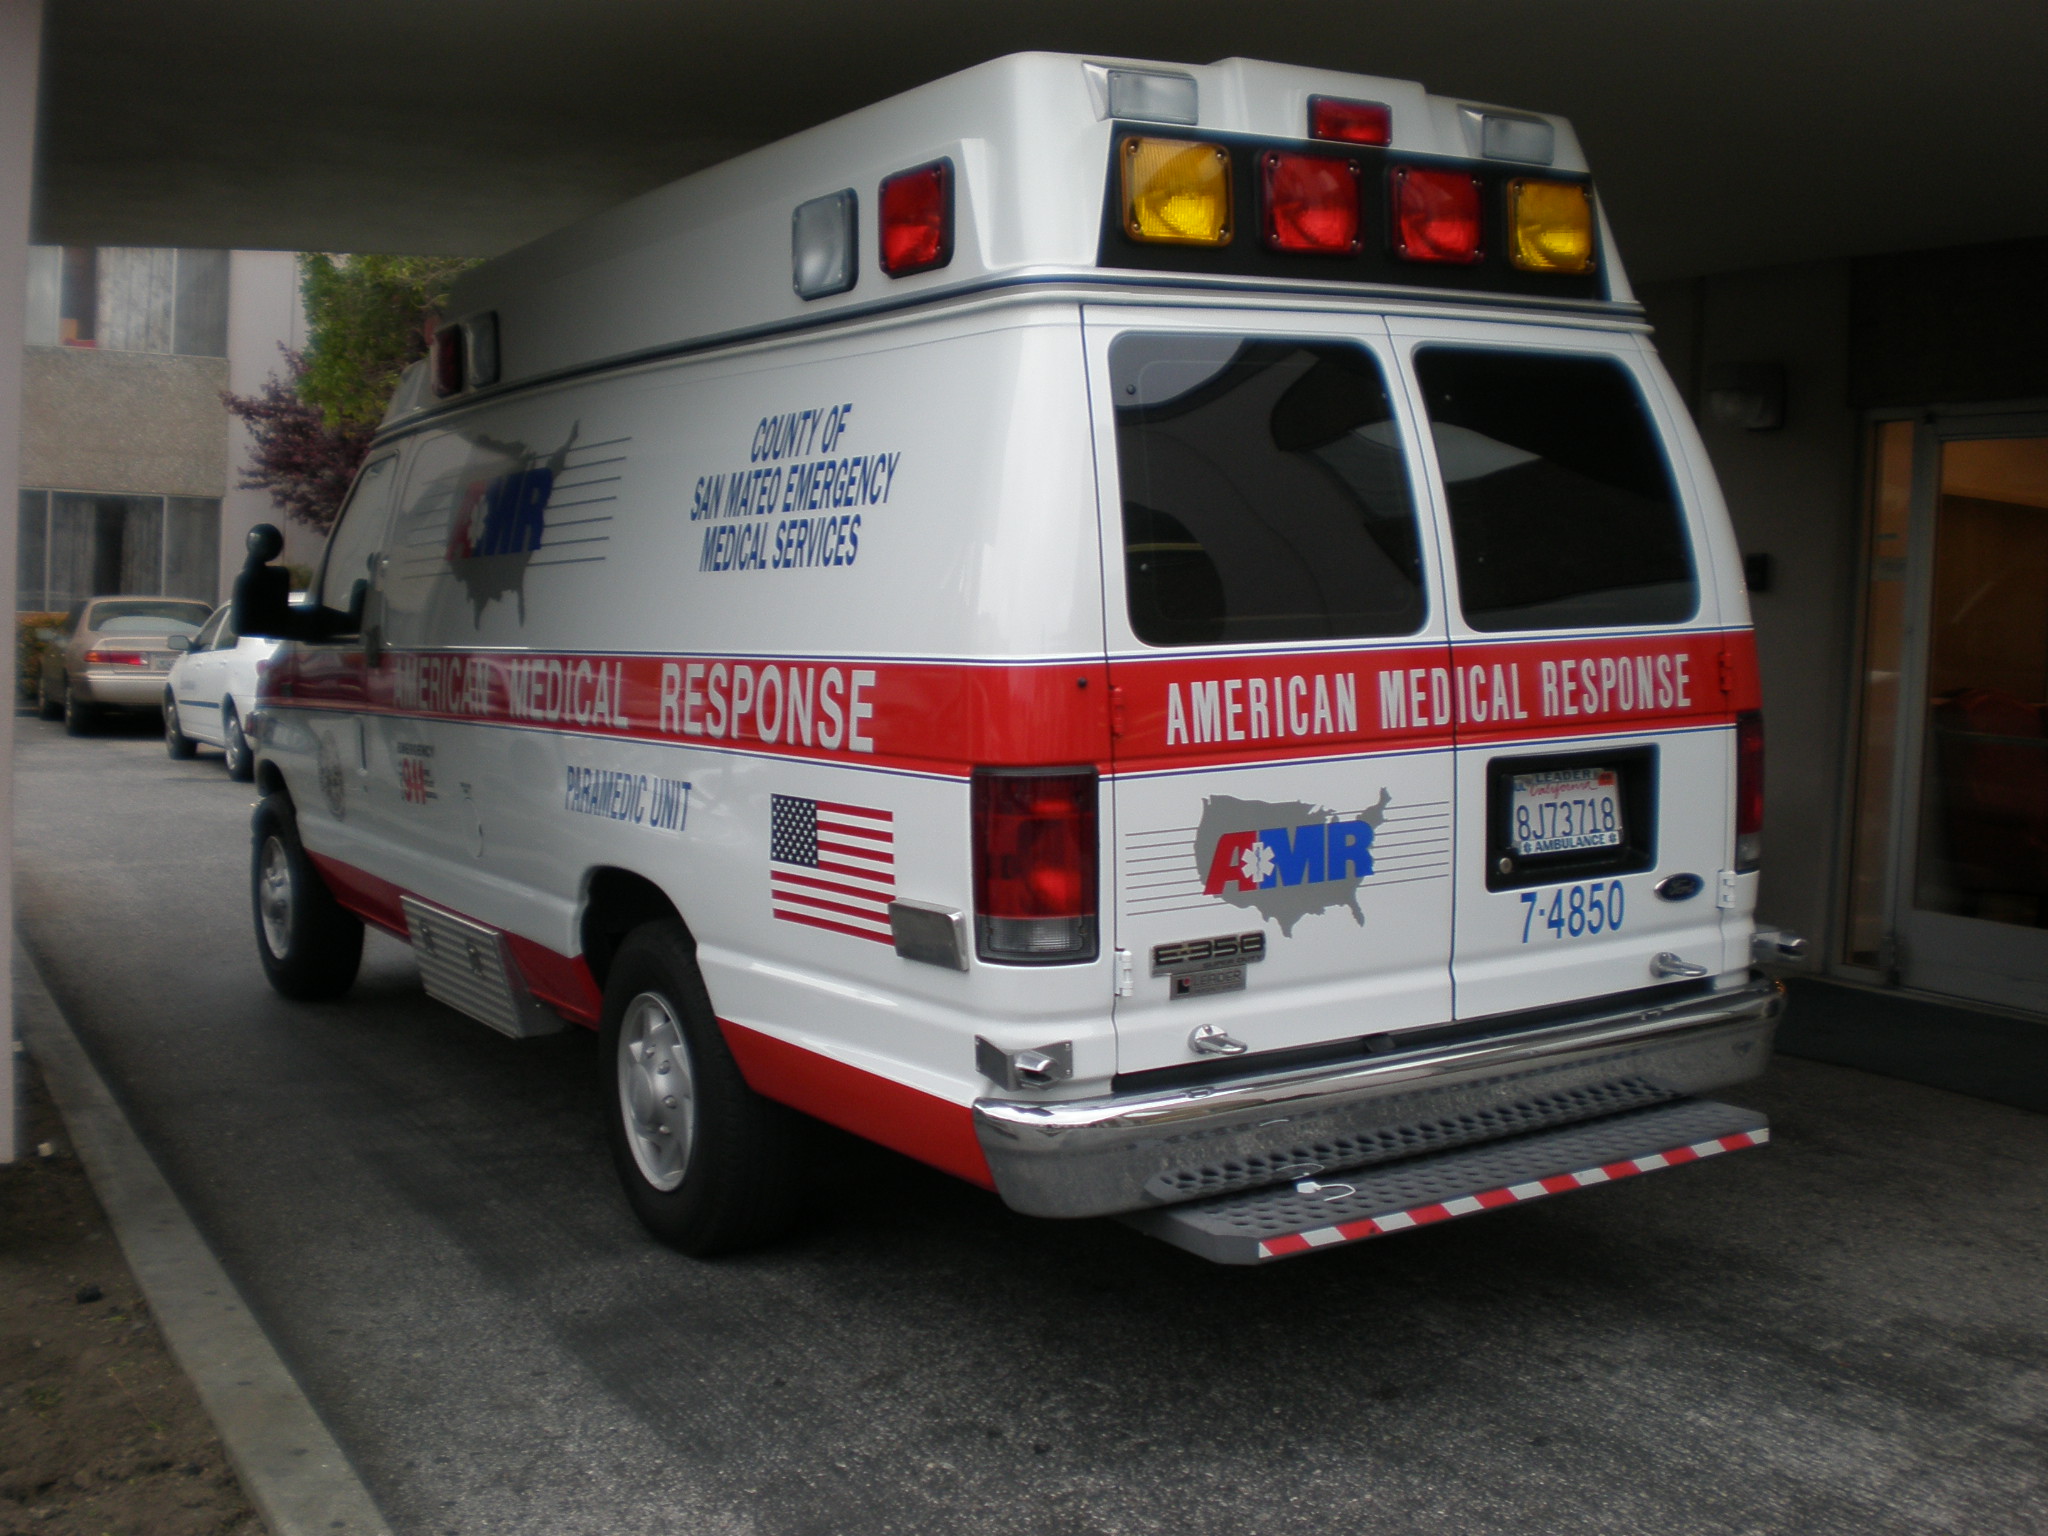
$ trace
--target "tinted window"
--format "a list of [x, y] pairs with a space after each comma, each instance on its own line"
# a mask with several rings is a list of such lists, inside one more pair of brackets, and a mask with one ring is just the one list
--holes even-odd
[[360, 474], [329, 543], [319, 585], [319, 606], [343, 617], [335, 620], [337, 633], [355, 633], [360, 629], [365, 598], [374, 578], [374, 564], [383, 546], [395, 474], [396, 456], [386, 456], [367, 465]]
[[85, 621], [88, 629], [105, 633], [130, 634], [195, 633], [211, 612], [206, 604], [199, 603], [143, 599], [126, 599], [95, 603]]
[[1426, 606], [1410, 485], [1382, 374], [1372, 355], [1352, 344], [1136, 333], [1119, 338], [1111, 348], [1130, 622], [1140, 641], [1159, 646], [1308, 640], [1412, 633], [1422, 624]]
[[1446, 489], [1465, 620], [1476, 630], [1580, 628], [1679, 622], [1697, 611], [1697, 589], [1683, 514], [1659, 438], [1631, 374], [1616, 360], [1591, 356], [1435, 347], [1418, 350], [1415, 359]]

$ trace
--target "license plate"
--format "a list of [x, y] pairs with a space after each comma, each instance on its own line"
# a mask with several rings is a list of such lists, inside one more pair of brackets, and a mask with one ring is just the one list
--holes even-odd
[[1516, 853], [1523, 857], [1616, 847], [1622, 843], [1624, 834], [1619, 775], [1614, 769], [1593, 767], [1518, 774], [1510, 778], [1510, 835]]
[[153, 656], [152, 664], [154, 670], [163, 671], [168, 671], [173, 663], [176, 653], [160, 653]]

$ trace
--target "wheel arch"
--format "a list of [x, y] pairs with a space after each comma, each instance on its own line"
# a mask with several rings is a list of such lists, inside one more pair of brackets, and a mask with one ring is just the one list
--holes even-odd
[[583, 958], [600, 990], [604, 987], [612, 960], [628, 934], [648, 921], [675, 921], [694, 948], [694, 938], [677, 905], [658, 884], [637, 872], [614, 866], [598, 866], [586, 873], [579, 934]]
[[259, 758], [254, 771], [254, 784], [259, 793], [266, 796], [274, 793], [282, 794], [290, 801], [291, 796], [281, 769], [274, 762]]

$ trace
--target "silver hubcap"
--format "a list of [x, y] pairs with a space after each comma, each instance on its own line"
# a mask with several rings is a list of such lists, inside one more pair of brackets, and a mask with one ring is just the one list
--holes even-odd
[[237, 717], [231, 713], [227, 716], [224, 732], [225, 755], [230, 763], [237, 763], [246, 748], [246, 742]]
[[258, 895], [259, 912], [266, 941], [274, 957], [284, 959], [289, 951], [293, 898], [292, 881], [288, 855], [279, 838], [273, 835], [266, 839], [262, 851]]
[[682, 1182], [691, 1157], [695, 1124], [694, 1083], [681, 1029], [667, 1002], [655, 993], [641, 993], [627, 1005], [619, 1039], [617, 1067], [621, 1114], [629, 1145], [642, 1176], [658, 1191], [672, 1191]]
[[164, 708], [166, 736], [175, 741], [180, 733], [177, 709], [174, 701], [167, 699]]

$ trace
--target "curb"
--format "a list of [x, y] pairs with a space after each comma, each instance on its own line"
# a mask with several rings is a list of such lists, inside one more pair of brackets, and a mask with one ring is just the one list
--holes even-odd
[[15, 943], [14, 1005], [17, 1031], [40, 1068], [72, 1142], [173, 1357], [195, 1386], [250, 1500], [274, 1536], [390, 1536], [390, 1528], [338, 1445], [284, 1364], [137, 1136], [49, 993], [24, 945]]

